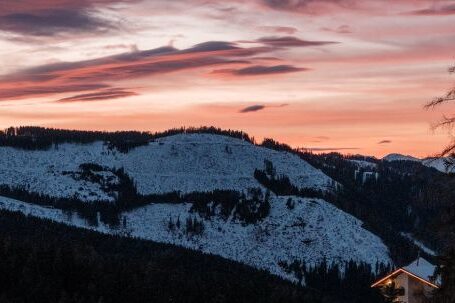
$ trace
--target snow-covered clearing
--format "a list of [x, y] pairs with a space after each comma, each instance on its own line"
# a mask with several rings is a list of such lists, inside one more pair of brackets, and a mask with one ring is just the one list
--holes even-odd
[[0, 147], [0, 184], [23, 187], [33, 192], [37, 192], [57, 197], [68, 197], [76, 195], [83, 201], [104, 200], [114, 199], [103, 191], [99, 184], [77, 179], [64, 172], [78, 172], [80, 163], [94, 163], [111, 169], [123, 167], [128, 175], [136, 182], [139, 192], [145, 194], [179, 191], [186, 193], [196, 191], [210, 191], [216, 189], [231, 189], [240, 191], [261, 186], [254, 178], [254, 169], [264, 169], [264, 160], [271, 160], [278, 174], [287, 175], [293, 184], [299, 187], [308, 187], [327, 189], [334, 186], [334, 181], [299, 157], [290, 153], [277, 151], [256, 146], [245, 141], [229, 137], [209, 134], [181, 134], [158, 139], [146, 146], [136, 148], [125, 154], [114, 150], [110, 150], [101, 142], [90, 144], [61, 144], [58, 148], [45, 151], [35, 151], [16, 149], [9, 147]]

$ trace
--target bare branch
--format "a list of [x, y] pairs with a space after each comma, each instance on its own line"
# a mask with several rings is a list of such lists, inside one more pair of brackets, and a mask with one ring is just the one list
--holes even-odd
[[438, 123], [434, 126], [434, 129], [444, 127], [451, 129], [452, 129], [455, 123], [455, 117], [451, 117], [443, 116], [443, 119]]
[[[455, 139], [452, 137], [451, 143], [440, 153], [439, 157], [445, 157], [445, 166], [447, 172], [455, 166]], [[443, 103], [449, 102], [455, 100], [455, 87], [454, 85], [444, 96], [436, 98], [424, 106], [426, 110], [433, 108]], [[449, 134], [455, 125], [455, 116], [450, 117], [444, 116], [442, 121], [435, 125], [433, 129], [440, 127], [444, 127], [449, 128]], [[448, 71], [451, 75], [455, 73], [455, 65], [449, 67]]]
[[454, 167], [455, 163], [455, 153], [453, 152], [451, 152], [449, 156], [445, 158], [444, 163], [447, 172], [448, 172]]
[[454, 87], [442, 97], [438, 97], [434, 99], [430, 102], [425, 105], [424, 108], [427, 109], [433, 108], [442, 103], [448, 102], [451, 101], [455, 101], [455, 87]]
[[453, 142], [445, 148], [444, 149], [439, 155], [441, 157], [443, 157], [449, 155], [451, 156], [449, 158], [453, 156], [455, 152], [455, 141], [451, 141]]

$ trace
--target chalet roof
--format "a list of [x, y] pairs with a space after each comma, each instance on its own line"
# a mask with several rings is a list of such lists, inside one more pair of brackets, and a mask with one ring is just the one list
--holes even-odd
[[420, 257], [410, 264], [404, 267], [398, 269], [393, 272], [385, 277], [375, 282], [371, 287], [375, 287], [381, 285], [390, 278], [398, 275], [404, 273], [413, 277], [419, 280], [424, 283], [436, 288], [437, 288], [439, 283], [432, 278], [435, 270], [435, 266], [430, 263], [426, 260]]
[[417, 276], [428, 281], [431, 281], [434, 274], [434, 273], [436, 266], [430, 263], [426, 260], [422, 258], [419, 258], [407, 266], [403, 267], [404, 270]]

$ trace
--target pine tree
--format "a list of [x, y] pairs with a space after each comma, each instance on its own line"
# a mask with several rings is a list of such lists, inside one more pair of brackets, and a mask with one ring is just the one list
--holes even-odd
[[180, 216], [178, 216], [177, 219], [176, 224], [175, 224], [178, 230], [179, 228], [180, 230], [181, 225], [180, 220]]
[[433, 302], [438, 303], [455, 303], [455, 249], [452, 248], [446, 255], [439, 257], [437, 270], [435, 274], [441, 278], [441, 287], [435, 291]]
[[385, 286], [381, 288], [381, 292], [385, 299], [385, 302], [388, 303], [396, 302], [400, 302], [402, 301], [397, 301], [398, 296], [402, 295], [403, 293], [403, 288], [397, 288], [394, 281], [389, 285], [385, 285]]
[[172, 219], [172, 217], [169, 217], [168, 225], [168, 229], [169, 231], [173, 231], [175, 227], [175, 225]]

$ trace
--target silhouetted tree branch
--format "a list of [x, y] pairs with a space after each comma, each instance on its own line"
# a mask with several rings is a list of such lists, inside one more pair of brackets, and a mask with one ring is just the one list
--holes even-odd
[[[441, 278], [441, 287], [435, 291], [433, 301], [440, 303], [450, 303], [455, 302], [455, 273], [454, 269], [455, 261], [455, 240], [452, 238], [455, 233], [455, 214], [454, 216], [455, 205], [452, 204], [447, 210], [447, 215], [444, 221], [447, 223], [439, 227], [440, 230], [448, 229], [451, 236], [448, 242], [449, 244], [443, 256], [439, 256], [438, 261], [438, 266], [435, 274]], [[436, 98], [430, 102], [425, 107], [426, 109], [433, 108], [447, 102], [455, 101], [455, 84], [445, 95]], [[452, 139], [451, 143], [441, 152], [440, 156], [448, 156], [446, 163], [446, 168], [448, 169], [455, 166], [455, 139]], [[448, 116], [444, 115], [442, 121], [437, 124], [435, 128], [444, 127], [451, 129], [455, 126], [455, 116]], [[455, 73], [455, 65], [449, 68], [448, 70], [450, 74]]]
[[[455, 101], [455, 85], [449, 89], [447, 93], [442, 96], [437, 97], [425, 105], [425, 109], [432, 109], [440, 105], [448, 102]], [[455, 116], [450, 116], [444, 115], [442, 120], [433, 127], [435, 128], [439, 128], [443, 127], [451, 129], [455, 126]], [[453, 159], [455, 156], [455, 141], [453, 138], [451, 142], [440, 154], [440, 156], [448, 156]], [[448, 71], [451, 75], [455, 73], [455, 65], [449, 67]], [[449, 160], [446, 164], [447, 167], [450, 167], [454, 165], [454, 160]]]

